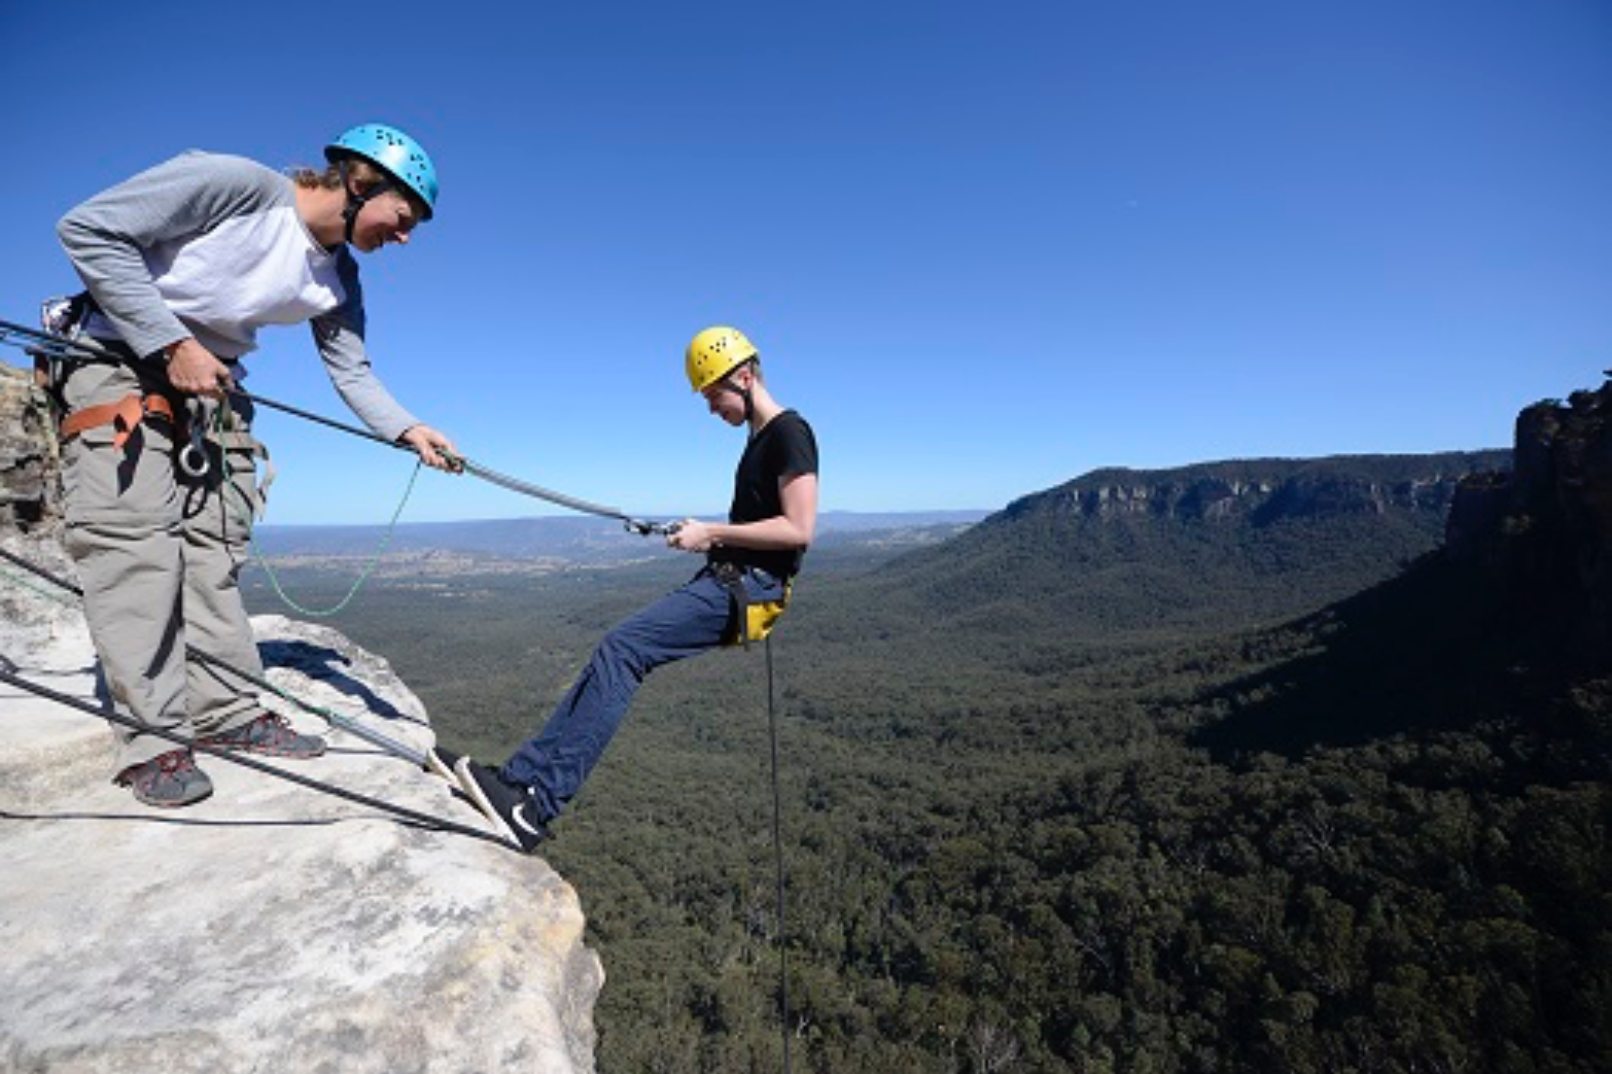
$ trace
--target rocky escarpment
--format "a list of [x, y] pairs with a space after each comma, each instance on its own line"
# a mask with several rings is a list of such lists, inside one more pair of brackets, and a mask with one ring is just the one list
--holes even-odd
[[1515, 464], [1510, 473], [1476, 474], [1462, 483], [1453, 501], [1445, 539], [1449, 556], [1482, 572], [1484, 582], [1503, 594], [1519, 621], [1536, 625], [1582, 655], [1603, 653], [1612, 638], [1612, 384], [1610, 380], [1598, 389], [1574, 392], [1565, 403], [1548, 399], [1521, 411], [1515, 429]]
[[0, 528], [48, 529], [59, 523], [61, 502], [57, 442], [45, 392], [35, 385], [32, 373], [0, 362]]
[[920, 595], [927, 614], [957, 616], [960, 629], [1021, 632], [1038, 616], [1041, 630], [1114, 639], [1122, 632], [1227, 631], [1297, 616], [1381, 582], [1441, 543], [1446, 511], [1462, 475], [1508, 464], [1509, 450], [1415, 455], [1229, 460], [1159, 471], [1101, 469], [1016, 501], [944, 544], [902, 556], [880, 572], [879, 580], [900, 595]]
[[1508, 465], [1510, 456], [1502, 450], [1418, 456], [1354, 456], [1307, 460], [1259, 459], [1212, 463], [1165, 471], [1097, 470], [1057, 487], [1022, 498], [1009, 505], [998, 517], [1009, 520], [1039, 513], [1064, 514], [1099, 520], [1150, 518], [1183, 521], [1243, 521], [1258, 526], [1284, 519], [1355, 514], [1382, 514], [1392, 510], [1431, 512], [1443, 518], [1464, 475]]
[[[8, 738], [0, 757], [0, 1025], [0, 1070], [60, 1074], [124, 1074], [129, 1071], [518, 1072], [564, 1074], [594, 1070], [592, 1008], [603, 979], [598, 957], [583, 944], [584, 919], [574, 890], [544, 862], [465, 835], [404, 823], [389, 814], [208, 757], [202, 760], [217, 789], [211, 799], [172, 814], [143, 808], [110, 782], [113, 736], [101, 720], [0, 684], [0, 715]], [[421, 751], [434, 738], [423, 706], [382, 661], [328, 629], [273, 616], [253, 620], [271, 680], [288, 692]], [[92, 647], [76, 604], [57, 599], [48, 585], [0, 585], [0, 653], [8, 670], [90, 704], [102, 704]], [[480, 817], [441, 780], [273, 697], [265, 699], [303, 728], [326, 733], [332, 748], [313, 762], [269, 762], [314, 779], [475, 828]], [[0, 535], [2, 547], [59, 572], [72, 572], [54, 541], [12, 533]]]

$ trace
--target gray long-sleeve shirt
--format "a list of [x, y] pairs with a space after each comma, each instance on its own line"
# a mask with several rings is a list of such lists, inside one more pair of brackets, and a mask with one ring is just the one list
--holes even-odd
[[308, 322], [331, 381], [349, 408], [377, 434], [394, 440], [418, 421], [389, 394], [372, 370], [364, 342], [365, 318], [357, 265], [346, 245], [328, 251], [313, 238], [298, 214], [293, 184], [286, 176], [244, 158], [189, 151], [90, 198], [63, 217], [56, 231], [67, 253], [100, 309], [84, 326], [91, 335], [122, 340], [141, 356], [150, 356], [185, 337], [193, 337], [221, 359], [234, 360], [256, 348], [256, 330], [266, 325]]

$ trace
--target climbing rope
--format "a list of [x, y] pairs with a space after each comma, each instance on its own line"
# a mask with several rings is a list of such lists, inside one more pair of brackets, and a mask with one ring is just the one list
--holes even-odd
[[786, 877], [782, 843], [782, 805], [780, 789], [778, 740], [771, 638], [770, 634], [764, 641], [767, 678], [767, 700], [771, 765], [771, 783], [773, 799], [773, 821], [772, 825], [775, 865], [780, 994], [780, 1020], [783, 1050], [783, 1066], [785, 1074], [791, 1071], [791, 1036], [789, 1027], [790, 1015], [787, 962], [787, 942], [785, 913]]
[[[33, 583], [26, 577], [6, 569], [0, 569], [0, 577], [4, 577], [7, 581], [14, 585], [30, 591], [49, 600], [66, 603], [58, 594]], [[9, 560], [14, 557], [0, 548], [0, 554]]]
[[[441, 452], [455, 471], [467, 472], [499, 487], [584, 513], [621, 521], [627, 530], [645, 536], [671, 534], [680, 524], [636, 519], [616, 509], [564, 494], [502, 473], [468, 458], [445, 450]], [[262, 567], [274, 593], [292, 612], [312, 618], [331, 618], [346, 609], [379, 564], [393, 538], [399, 518], [415, 487], [420, 467], [419, 460], [378, 545], [343, 597], [327, 608], [310, 608], [293, 599], [252, 535], [251, 520], [255, 507], [247, 499], [243, 528], [248, 536], [249, 555]], [[0, 341], [16, 346], [35, 356], [49, 359], [126, 365], [142, 373], [141, 367], [129, 356], [88, 337], [65, 338], [0, 319]], [[233, 387], [226, 392], [233, 397], [413, 454], [415, 449], [356, 426]], [[222, 436], [232, 411], [225, 404], [214, 408], [214, 431], [224, 472], [222, 484], [244, 499], [239, 489], [234, 489], [229, 453]], [[180, 450], [181, 469], [197, 478], [206, 473], [207, 459], [198, 440]]]
[[[677, 523], [645, 520], [631, 516], [618, 509], [578, 498], [504, 474], [465, 456], [442, 452], [454, 469], [463, 471], [506, 489], [576, 511], [622, 522], [625, 529], [643, 536], [664, 535], [676, 531]], [[120, 364], [141, 371], [137, 360], [89, 337], [69, 339], [0, 319], [0, 342], [16, 346], [37, 357], [59, 360]], [[276, 410], [402, 451], [416, 453], [412, 446], [390, 440], [371, 431], [233, 387], [226, 394], [254, 404]]]

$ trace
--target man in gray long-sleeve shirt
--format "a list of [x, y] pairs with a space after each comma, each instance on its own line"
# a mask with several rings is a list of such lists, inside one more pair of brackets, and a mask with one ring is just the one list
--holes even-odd
[[[408, 240], [414, 225], [431, 217], [438, 192], [434, 166], [416, 142], [397, 129], [373, 123], [351, 129], [326, 149], [328, 169], [284, 176], [246, 159], [191, 151], [100, 193], [67, 214], [58, 225], [59, 238], [88, 289], [69, 329], [118, 348], [129, 360], [123, 365], [61, 363], [54, 386], [66, 412], [62, 423], [68, 550], [80, 567], [86, 614], [112, 695], [142, 723], [221, 746], [283, 757], [316, 757], [324, 744], [263, 711], [249, 685], [209, 665], [184, 663], [185, 644], [258, 676], [262, 670], [237, 585], [254, 507], [260, 504], [249, 403], [226, 395], [263, 325], [310, 322], [319, 353], [342, 400], [376, 433], [414, 448], [427, 464], [448, 470], [452, 442], [399, 405], [372, 372], [365, 348], [363, 300], [352, 246], [365, 253]], [[115, 778], [148, 805], [179, 806], [204, 798], [212, 789], [188, 750], [154, 734], [124, 733]], [[210, 468], [199, 476], [175, 465], [188, 421], [208, 430]]]

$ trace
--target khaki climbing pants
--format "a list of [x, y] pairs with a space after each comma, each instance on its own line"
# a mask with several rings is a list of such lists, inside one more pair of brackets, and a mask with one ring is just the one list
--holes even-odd
[[[79, 568], [87, 620], [111, 699], [142, 724], [188, 736], [215, 733], [245, 724], [261, 712], [254, 686], [207, 664], [186, 659], [186, 644], [261, 678], [262, 665], [238, 588], [238, 576], [246, 555], [252, 519], [261, 506], [255, 464], [260, 450], [250, 434], [250, 403], [233, 399], [226, 403], [174, 396], [207, 431], [208, 473], [194, 478], [178, 468], [175, 439], [185, 433], [159, 418], [148, 418], [133, 429], [121, 448], [113, 443], [118, 430], [110, 423], [86, 429], [63, 445], [66, 547]], [[122, 365], [80, 364], [67, 371], [59, 392], [68, 414], [143, 391], [133, 371]], [[157, 735], [114, 728], [121, 745], [115, 773], [178, 747]], [[218, 407], [230, 407], [230, 430], [214, 433]], [[225, 458], [232, 491], [223, 486]]]

